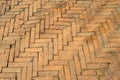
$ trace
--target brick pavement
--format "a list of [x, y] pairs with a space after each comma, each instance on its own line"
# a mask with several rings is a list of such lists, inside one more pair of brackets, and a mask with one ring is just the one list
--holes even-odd
[[0, 80], [120, 80], [120, 0], [0, 0]]

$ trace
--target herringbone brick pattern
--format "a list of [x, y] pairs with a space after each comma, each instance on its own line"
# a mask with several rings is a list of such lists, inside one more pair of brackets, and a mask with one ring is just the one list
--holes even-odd
[[120, 80], [120, 0], [0, 0], [0, 80]]

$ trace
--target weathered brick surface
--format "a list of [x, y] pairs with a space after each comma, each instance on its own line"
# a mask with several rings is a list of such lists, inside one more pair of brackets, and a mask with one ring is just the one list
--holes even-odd
[[120, 80], [120, 23], [120, 0], [0, 0], [0, 80]]

